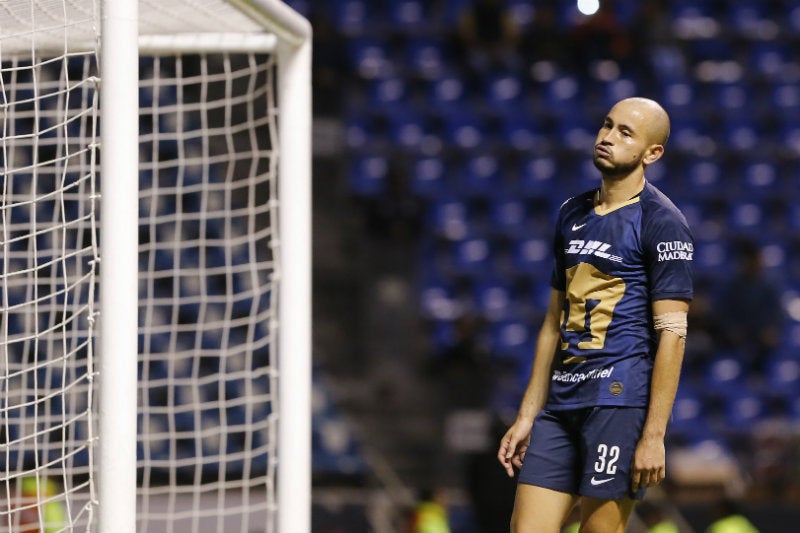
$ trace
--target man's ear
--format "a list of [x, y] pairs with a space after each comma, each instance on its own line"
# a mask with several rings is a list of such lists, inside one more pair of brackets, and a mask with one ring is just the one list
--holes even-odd
[[649, 146], [645, 153], [643, 159], [644, 165], [649, 165], [653, 163], [659, 159], [663, 155], [664, 151], [663, 145], [657, 144]]

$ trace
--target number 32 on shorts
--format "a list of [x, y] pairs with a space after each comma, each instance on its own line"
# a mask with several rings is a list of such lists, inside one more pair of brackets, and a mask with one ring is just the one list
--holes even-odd
[[615, 445], [611, 446], [602, 443], [598, 445], [597, 452], [598, 459], [594, 464], [594, 469], [597, 473], [601, 473], [609, 475], [614, 475], [618, 469], [616, 464], [620, 455], [620, 447]]

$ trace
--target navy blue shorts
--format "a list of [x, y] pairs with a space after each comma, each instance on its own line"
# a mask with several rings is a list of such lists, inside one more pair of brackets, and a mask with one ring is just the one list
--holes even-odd
[[601, 499], [644, 498], [645, 489], [641, 488], [634, 494], [631, 487], [631, 468], [635, 449], [641, 435], [646, 414], [646, 408], [606, 407], [589, 408], [565, 411], [542, 410], [536, 418], [532, 429], [530, 446], [526, 452], [519, 478], [520, 483], [535, 485], [562, 492]]

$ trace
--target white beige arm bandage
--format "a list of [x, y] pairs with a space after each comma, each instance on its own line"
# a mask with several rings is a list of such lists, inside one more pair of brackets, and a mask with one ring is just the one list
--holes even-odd
[[683, 311], [675, 311], [673, 312], [668, 312], [654, 317], [654, 329], [660, 333], [665, 330], [672, 332], [679, 336], [682, 339], [686, 339], [687, 333], [687, 312]]

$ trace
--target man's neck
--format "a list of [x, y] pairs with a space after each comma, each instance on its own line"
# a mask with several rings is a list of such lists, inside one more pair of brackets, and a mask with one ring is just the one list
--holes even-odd
[[603, 175], [601, 187], [595, 199], [595, 204], [598, 211], [606, 212], [614, 209], [627, 202], [640, 193], [643, 189], [645, 185], [645, 181], [644, 174], [640, 172], [631, 174], [623, 178], [610, 178]]

